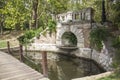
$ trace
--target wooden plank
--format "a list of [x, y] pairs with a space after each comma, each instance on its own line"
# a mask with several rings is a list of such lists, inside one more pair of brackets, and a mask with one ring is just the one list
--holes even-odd
[[36, 74], [37, 75], [30, 75], [32, 76], [27, 75], [29, 76], [25, 76], [14, 78], [8, 80], [38, 80], [43, 78], [43, 76], [40, 76]]
[[[35, 75], [36, 72], [31, 72], [29, 73], [19, 73], [12, 75], [10, 73], [8, 78], [7, 74], [5, 78], [3, 75], [2, 79], [0, 76], [0, 79], [6, 80], [10, 80], [11, 78], [11, 80], [15, 78], [21, 77], [25, 76], [23, 77], [27, 77], [30, 76]], [[17, 80], [17, 79], [16, 78], [16, 80]]]
[[44, 79], [43, 75], [31, 68], [18, 60], [10, 55], [6, 53], [2, 52], [0, 52], [0, 80], [40, 80]]

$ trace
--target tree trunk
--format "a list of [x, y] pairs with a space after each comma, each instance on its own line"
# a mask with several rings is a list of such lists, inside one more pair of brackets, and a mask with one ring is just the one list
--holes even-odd
[[38, 19], [37, 21], [38, 13], [37, 15], [38, 9], [38, 0], [33, 0], [32, 11], [32, 19], [31, 24], [32, 22], [31, 26], [33, 29], [37, 29], [38, 25], [37, 26], [38, 21], [37, 23]]
[[105, 2], [106, 1], [102, 0], [102, 17], [101, 15], [102, 19], [102, 23], [106, 22], [106, 15], [105, 6]]
[[3, 35], [3, 22], [0, 22], [0, 34]]

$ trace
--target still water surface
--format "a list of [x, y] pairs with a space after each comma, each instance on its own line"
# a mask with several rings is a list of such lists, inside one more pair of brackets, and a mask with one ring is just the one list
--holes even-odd
[[[76, 78], [78, 78], [91, 75], [95, 74], [99, 74], [100, 73], [104, 71], [100, 69], [98, 65], [97, 65], [92, 61], [85, 59], [76, 57], [72, 57], [64, 55], [62, 55], [55, 53], [49, 53], [47, 54], [48, 62], [48, 76], [50, 80], [70, 80]], [[30, 52], [25, 54], [27, 58], [25, 58], [24, 63], [26, 63], [28, 65], [41, 73], [42, 73], [41, 58], [41, 54], [36, 52]]]

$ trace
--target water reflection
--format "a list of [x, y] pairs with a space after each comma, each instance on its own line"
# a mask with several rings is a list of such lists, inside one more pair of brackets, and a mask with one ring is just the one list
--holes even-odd
[[[96, 74], [100, 73], [100, 71], [92, 62], [86, 61], [82, 59], [76, 58], [72, 58], [65, 56], [62, 55], [61, 57], [60, 55], [58, 60], [53, 62], [54, 61], [49, 62], [49, 78], [52, 80], [70, 80], [74, 78], [77, 78], [90, 75], [92, 74]], [[92, 68], [92, 69], [90, 68], [91, 66]]]
[[[51, 80], [70, 80], [74, 78], [78, 78], [90, 75], [101, 73], [103, 71], [97, 66], [96, 65], [96, 64], [91, 61], [86, 59], [82, 59], [80, 58], [67, 56], [54, 53], [50, 53], [46, 54], [49, 56], [47, 56], [48, 60], [48, 76], [50, 79]], [[31, 52], [26, 54], [25, 55], [30, 58], [33, 62], [34, 60], [34, 63], [32, 63], [28, 60], [26, 58], [25, 63], [33, 68], [38, 71], [42, 73], [41, 70], [42, 72], [41, 63], [41, 54], [36, 52]]]

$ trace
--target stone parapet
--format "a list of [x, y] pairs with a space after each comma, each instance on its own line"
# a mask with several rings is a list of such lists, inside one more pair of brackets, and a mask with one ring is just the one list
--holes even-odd
[[74, 12], [76, 11], [72, 12], [74, 11], [70, 11], [66, 13], [58, 14], [56, 17], [57, 21], [62, 23], [67, 22], [69, 22], [74, 21], [72, 22], [77, 21], [92, 21], [93, 9], [91, 8], [85, 8], [87, 9], [83, 9], [79, 11]]

